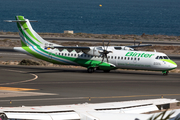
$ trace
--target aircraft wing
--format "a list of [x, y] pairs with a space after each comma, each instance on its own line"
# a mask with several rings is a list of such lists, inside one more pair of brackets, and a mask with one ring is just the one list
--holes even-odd
[[141, 45], [129, 46], [125, 46], [128, 47], [133, 48], [142, 47], [153, 46], [149, 44], [145, 44], [147, 45]]
[[64, 50], [65, 49], [69, 52], [73, 51], [74, 50], [78, 53], [82, 51], [84, 52], [85, 50], [86, 52], [90, 50], [90, 47], [86, 47], [72, 46], [55, 46], [52, 48], [55, 48], [59, 50], [60, 51]]
[[[84, 47], [74, 46], [55, 46], [52, 48], [56, 48], [60, 50], [60, 51], [64, 49], [70, 50], [74, 49], [72, 50], [81, 50], [81, 51], [85, 50], [89, 50], [92, 48], [88, 47]], [[126, 47], [133, 48], [142, 47], [153, 46], [149, 44], [145, 44], [147, 45], [142, 45], [128, 46], [124, 46]], [[114, 46], [114, 48], [118, 49], [119, 48], [123, 48], [120, 46]]]
[[86, 50], [90, 50], [90, 47], [86, 47], [72, 46], [54, 46], [54, 48], [61, 49], [73, 49]]

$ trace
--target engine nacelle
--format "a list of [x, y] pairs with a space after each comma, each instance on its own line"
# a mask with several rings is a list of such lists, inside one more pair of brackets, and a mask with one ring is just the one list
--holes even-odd
[[130, 47], [123, 46], [121, 47], [123, 51], [124, 50], [134, 51], [134, 49]]
[[[103, 51], [104, 53], [103, 49], [104, 51], [103, 47], [90, 47], [90, 50], [83, 50], [83, 52], [89, 55], [95, 56], [99, 56], [98, 57], [103, 55]], [[107, 51], [112, 52], [112, 50], [108, 49], [107, 50]]]

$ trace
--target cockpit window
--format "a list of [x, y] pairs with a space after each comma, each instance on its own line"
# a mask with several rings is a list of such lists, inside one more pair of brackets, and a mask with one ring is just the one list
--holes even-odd
[[163, 56], [160, 56], [159, 59], [163, 59]]
[[158, 56], [154, 59], [159, 59], [159, 56]]
[[169, 59], [169, 57], [167, 56], [158, 56], [154, 59]]
[[163, 56], [164, 59], [169, 59], [168, 56]]

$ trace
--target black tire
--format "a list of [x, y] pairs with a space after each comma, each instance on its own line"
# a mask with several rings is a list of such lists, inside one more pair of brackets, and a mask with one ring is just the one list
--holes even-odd
[[93, 73], [94, 72], [94, 68], [88, 68], [87, 71], [89, 73]]

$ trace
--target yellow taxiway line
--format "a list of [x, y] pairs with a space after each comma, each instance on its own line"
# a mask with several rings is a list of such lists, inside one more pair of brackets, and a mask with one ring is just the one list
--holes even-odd
[[37, 90], [39, 89], [34, 89], [26, 88], [22, 88], [8, 87], [0, 87], [0, 90], [15, 91], [28, 91]]

